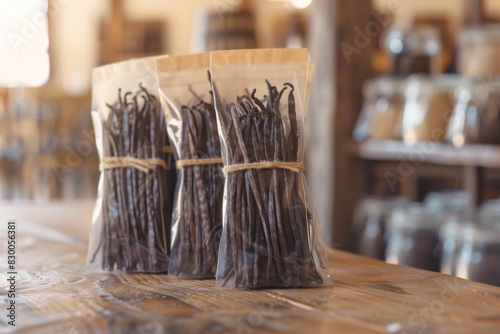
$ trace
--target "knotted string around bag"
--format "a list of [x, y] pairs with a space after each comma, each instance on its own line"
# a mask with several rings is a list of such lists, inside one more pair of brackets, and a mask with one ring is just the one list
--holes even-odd
[[[166, 163], [163, 159], [158, 158], [142, 159], [131, 157], [104, 157], [101, 161], [99, 167], [100, 171], [117, 168], [134, 168], [146, 173], [150, 170], [154, 169], [158, 166], [162, 167], [167, 170], [169, 169]], [[168, 153], [174, 152], [171, 146], [163, 146], [163, 152]]]
[[181, 169], [183, 167], [194, 166], [201, 165], [218, 164], [222, 164], [223, 162], [222, 158], [207, 158], [205, 159], [189, 159], [177, 160], [176, 165], [177, 169]]
[[230, 165], [223, 168], [223, 173], [226, 175], [239, 171], [254, 169], [258, 170], [263, 169], [269, 169], [276, 168], [289, 170], [298, 173], [302, 173], [305, 169], [304, 163], [294, 162], [268, 161], [260, 161], [262, 162], [247, 163]]

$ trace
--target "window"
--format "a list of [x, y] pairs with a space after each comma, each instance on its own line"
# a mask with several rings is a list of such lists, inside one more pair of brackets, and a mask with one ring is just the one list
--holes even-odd
[[39, 86], [44, 84], [48, 80], [50, 69], [48, 50], [49, 45], [47, 19], [48, 0], [24, 0], [20, 1], [6, 0], [0, 0], [0, 86], [16, 87], [17, 86]]

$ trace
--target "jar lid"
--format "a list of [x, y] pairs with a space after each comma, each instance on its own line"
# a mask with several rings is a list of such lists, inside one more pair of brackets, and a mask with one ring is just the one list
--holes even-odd
[[388, 96], [399, 95], [403, 96], [404, 88], [405, 79], [401, 78], [389, 76], [380, 76], [367, 80], [363, 85], [363, 90], [364, 96], [383, 95]]
[[464, 226], [461, 230], [460, 235], [463, 239], [465, 241], [469, 240], [478, 243], [500, 243], [500, 228], [496, 227], [480, 225], [478, 223], [473, 225], [468, 225]]
[[461, 75], [449, 74], [441, 74], [437, 75], [412, 75], [407, 78], [406, 88], [418, 86], [423, 86], [427, 87], [433, 91], [438, 90], [446, 90], [455, 89], [460, 83], [462, 79]]
[[406, 54], [414, 52], [418, 50], [422, 53], [429, 55], [433, 55], [438, 54], [441, 48], [440, 35], [440, 31], [437, 27], [431, 26], [425, 26], [415, 27], [410, 30], [403, 29], [393, 26], [388, 28], [383, 39], [382, 46], [389, 54]]
[[463, 77], [460, 81], [455, 91], [455, 100], [460, 101], [468, 102], [471, 100], [479, 100], [486, 101], [490, 95], [498, 96], [500, 93], [500, 76], [494, 76], [487, 79], [471, 78]]
[[480, 26], [468, 27], [463, 29], [460, 34], [459, 41], [460, 45], [469, 44], [497, 43], [500, 43], [500, 24], [491, 24], [489, 25], [484, 25]]
[[401, 230], [409, 230], [413, 231], [422, 230], [432, 230], [437, 231], [444, 220], [444, 216], [443, 212], [434, 209], [418, 203], [413, 203], [406, 208], [394, 210], [389, 219], [389, 225], [390, 229]]
[[356, 215], [364, 214], [370, 216], [380, 217], [381, 216], [387, 214], [391, 211], [396, 208], [405, 206], [407, 202], [406, 198], [398, 196], [389, 197], [373, 196], [369, 196], [362, 199], [359, 203], [356, 208]]
[[472, 220], [448, 219], [441, 225], [439, 231], [439, 235], [441, 240], [448, 238], [456, 239], [461, 237], [465, 229], [466, 231], [468, 227], [472, 227], [476, 225]]
[[481, 207], [478, 214], [478, 223], [483, 226], [491, 226], [500, 230], [500, 200], [492, 200], [484, 203]]
[[431, 192], [425, 196], [424, 200], [424, 204], [437, 210], [447, 212], [452, 212], [456, 213], [460, 212], [471, 211], [473, 207], [472, 199], [469, 192], [465, 191], [447, 190], [449, 191]]

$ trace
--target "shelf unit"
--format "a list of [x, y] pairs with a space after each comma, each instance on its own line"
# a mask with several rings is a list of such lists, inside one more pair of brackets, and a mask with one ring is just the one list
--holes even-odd
[[[332, 147], [330, 151], [323, 149], [319, 155], [324, 155], [323, 170], [318, 174], [324, 181], [321, 187], [333, 191], [320, 191], [318, 198], [324, 199], [333, 196], [331, 205], [326, 201], [319, 212], [328, 244], [337, 248], [348, 249], [351, 222], [356, 203], [365, 196], [370, 194], [393, 195], [401, 194], [413, 200], [420, 200], [426, 191], [445, 189], [467, 189], [478, 204], [486, 199], [500, 196], [500, 146], [470, 145], [458, 148], [442, 143], [422, 143], [410, 146], [401, 142], [369, 141], [362, 143], [352, 143], [352, 133], [362, 107], [363, 96], [360, 88], [367, 79], [373, 77], [372, 61], [378, 61], [376, 54], [380, 36], [375, 36], [359, 47], [359, 31], [373, 23], [373, 0], [341, 1], [317, 0], [311, 23], [311, 51], [316, 68], [322, 68], [316, 73], [311, 96], [313, 110], [318, 114], [331, 116], [331, 120], [323, 116], [315, 125], [319, 132], [318, 146], [325, 148]], [[388, 189], [384, 173], [397, 177], [406, 167], [410, 170], [394, 192]], [[322, 129], [325, 123], [332, 129], [331, 136]], [[325, 32], [331, 32], [333, 37], [321, 39]], [[334, 95], [334, 102], [329, 100]]]
[[450, 166], [464, 166], [479, 167], [500, 168], [500, 146], [494, 145], [478, 145], [473, 144], [465, 145], [459, 148], [454, 147], [450, 144], [438, 142], [420, 142], [413, 145], [408, 145], [401, 141], [391, 140], [368, 140], [361, 143], [351, 143], [350, 152], [360, 158], [368, 160], [393, 161], [405, 161], [416, 164], [427, 163]]
[[[397, 192], [413, 200], [422, 199], [421, 188], [419, 181], [425, 177], [432, 177], [443, 180], [454, 179], [461, 183], [463, 188], [469, 192], [477, 205], [489, 198], [484, 188], [486, 175], [496, 177], [495, 172], [500, 169], [500, 146], [492, 145], [469, 144], [458, 148], [446, 143], [436, 142], [422, 142], [412, 145], [408, 145], [401, 141], [391, 140], [368, 140], [361, 143], [350, 143], [348, 150], [350, 154], [364, 162], [366, 168], [365, 179], [366, 188], [373, 188], [373, 178], [383, 178], [393, 192]], [[397, 184], [400, 184], [400, 189], [396, 190]], [[368, 194], [370, 189], [365, 189]], [[490, 171], [487, 175], [486, 170]]]

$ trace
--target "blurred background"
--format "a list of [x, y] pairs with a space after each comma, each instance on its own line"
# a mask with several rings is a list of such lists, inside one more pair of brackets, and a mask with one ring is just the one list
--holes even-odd
[[395, 263], [448, 273], [500, 286], [500, 160], [500, 2], [493, 0], [197, 0], [184, 1], [164, 0], [30, 0], [18, 1], [0, 0], [0, 199], [4, 202], [21, 200], [38, 201], [95, 197], [99, 173], [90, 114], [91, 69], [96, 66], [126, 59], [163, 54], [175, 55], [212, 50], [284, 47], [308, 47], [315, 69], [309, 111], [310, 138], [307, 151], [309, 180], [325, 240], [328, 245]]

